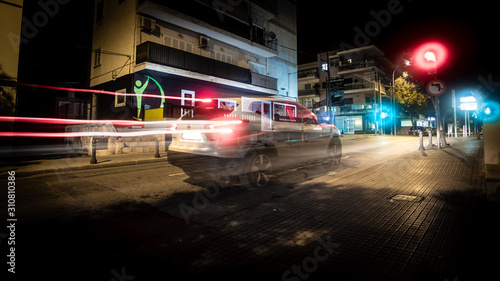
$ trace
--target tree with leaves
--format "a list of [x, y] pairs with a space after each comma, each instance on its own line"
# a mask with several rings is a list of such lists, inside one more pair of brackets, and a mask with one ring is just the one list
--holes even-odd
[[410, 116], [412, 120], [413, 128], [413, 134], [416, 135], [416, 125], [415, 118], [418, 118], [419, 114], [427, 108], [429, 99], [429, 95], [422, 94], [418, 87], [414, 83], [408, 82], [405, 78], [400, 77], [395, 80], [394, 87], [394, 94], [396, 101], [400, 103], [401, 105]]

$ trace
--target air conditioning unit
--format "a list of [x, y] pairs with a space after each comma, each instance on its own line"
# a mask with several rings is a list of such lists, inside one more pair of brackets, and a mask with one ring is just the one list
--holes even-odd
[[205, 49], [209, 48], [209, 44], [210, 40], [208, 37], [204, 36], [200, 36], [199, 38], [199, 42], [198, 47], [204, 49]]
[[156, 25], [155, 20], [149, 18], [143, 17], [141, 19], [141, 31], [149, 32], [153, 32], [156, 29]]

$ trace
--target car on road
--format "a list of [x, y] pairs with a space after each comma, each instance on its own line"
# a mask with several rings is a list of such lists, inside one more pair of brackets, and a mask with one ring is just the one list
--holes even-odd
[[322, 167], [335, 168], [340, 162], [342, 148], [340, 131], [333, 125], [320, 123], [317, 116], [299, 104], [291, 101], [269, 98], [238, 97], [213, 99], [210, 103], [204, 103], [187, 111], [172, 127], [172, 140], [168, 150], [175, 153], [180, 153], [187, 156], [198, 155], [216, 159], [218, 169], [225, 171], [225, 175], [230, 175], [232, 180], [236, 177], [239, 182], [246, 185], [261, 186], [268, 184], [277, 168], [308, 161], [320, 161]]

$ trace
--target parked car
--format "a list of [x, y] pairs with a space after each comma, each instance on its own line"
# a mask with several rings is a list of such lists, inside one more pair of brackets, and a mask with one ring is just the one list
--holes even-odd
[[205, 103], [190, 110], [181, 117], [172, 129], [172, 141], [169, 147], [169, 152], [181, 153], [187, 155], [199, 155], [217, 159], [218, 169], [229, 170], [227, 174], [238, 177], [238, 182], [255, 186], [261, 186], [268, 184], [276, 168], [288, 163], [303, 163], [307, 161], [320, 159], [323, 166], [333, 168], [340, 163], [342, 147], [339, 130], [333, 125], [319, 123], [317, 116], [299, 104], [289, 101], [267, 98], [252, 98], [242, 97], [238, 98], [216, 99], [209, 103]]

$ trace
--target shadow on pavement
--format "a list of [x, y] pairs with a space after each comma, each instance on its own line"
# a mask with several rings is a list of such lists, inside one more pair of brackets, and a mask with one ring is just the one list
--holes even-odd
[[[170, 280], [197, 280], [211, 278], [219, 280], [310, 280], [392, 280], [396, 279], [413, 280], [475, 280], [479, 277], [491, 277], [496, 270], [498, 244], [490, 244], [500, 234], [492, 222], [499, 217], [499, 206], [485, 201], [481, 192], [463, 192], [449, 187], [437, 192], [418, 203], [402, 201], [392, 202], [386, 198], [394, 191], [390, 188], [381, 188], [375, 184], [320, 184], [308, 189], [295, 192], [289, 190], [288, 196], [263, 198], [257, 193], [247, 189], [238, 189], [250, 201], [255, 195], [261, 202], [235, 214], [228, 213], [227, 225], [222, 229], [212, 227], [209, 220], [204, 223], [186, 222], [171, 216], [147, 204], [136, 202], [114, 205], [79, 216], [28, 224], [19, 227], [18, 265], [21, 273], [34, 272], [39, 276], [51, 276], [51, 280], [112, 280], [117, 273], [125, 280], [157, 280], [162, 276]], [[158, 202], [159, 207], [170, 202]], [[226, 191], [221, 191], [220, 196], [224, 197]]]

